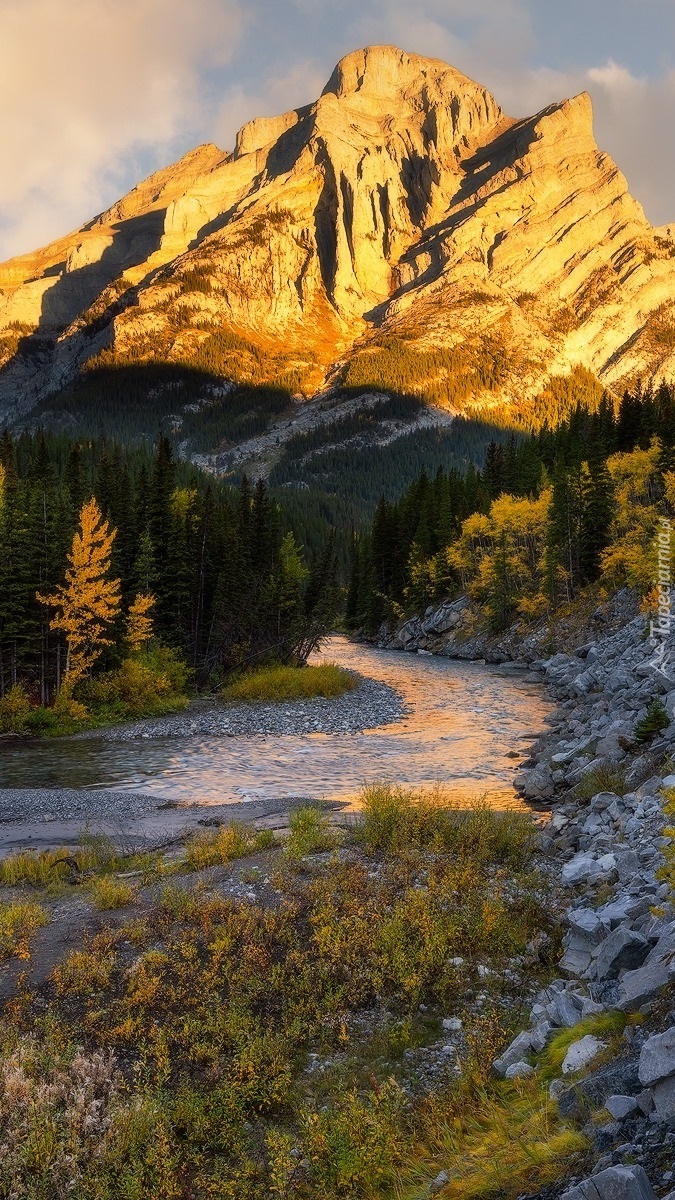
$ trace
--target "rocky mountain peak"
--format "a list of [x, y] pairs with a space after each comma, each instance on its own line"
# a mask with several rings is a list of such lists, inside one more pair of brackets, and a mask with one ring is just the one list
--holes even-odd
[[[316, 103], [273, 117], [256, 117], [241, 128], [232, 154], [204, 145], [144, 182], [95, 220], [49, 247], [0, 266], [0, 421], [69, 383], [92, 361], [213, 362], [213, 339], [242, 336], [253, 349], [256, 380], [291, 379], [304, 395], [347, 377], [379, 390], [409, 389], [446, 408], [481, 412], [529, 404], [550, 378], [582, 367], [616, 390], [637, 378], [675, 378], [675, 236], [670, 225], [654, 231], [616, 164], [595, 144], [591, 99], [585, 92], [518, 121], [507, 116], [487, 89], [447, 64], [390, 46], [369, 46], [341, 59]], [[40, 353], [22, 351], [17, 322], [26, 338], [40, 337]], [[243, 371], [239, 360], [220, 356], [216, 372]]]

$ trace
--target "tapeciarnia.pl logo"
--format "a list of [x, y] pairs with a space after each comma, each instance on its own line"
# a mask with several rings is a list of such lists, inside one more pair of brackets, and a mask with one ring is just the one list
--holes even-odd
[[649, 663], [656, 673], [664, 677], [670, 683], [674, 682], [673, 665], [670, 660], [670, 646], [669, 641], [673, 624], [671, 572], [671, 521], [667, 518], [660, 518], [657, 540], [657, 556], [658, 570], [655, 585], [658, 595], [657, 618], [650, 620], [649, 643], [653, 653]]

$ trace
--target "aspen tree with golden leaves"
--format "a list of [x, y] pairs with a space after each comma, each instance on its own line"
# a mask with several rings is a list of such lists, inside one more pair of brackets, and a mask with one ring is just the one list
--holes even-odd
[[94, 497], [81, 508], [79, 529], [74, 536], [64, 583], [51, 595], [36, 594], [40, 602], [57, 610], [50, 622], [50, 629], [65, 633], [67, 648], [66, 666], [63, 687], [70, 691], [89, 671], [106, 646], [112, 644], [108, 629], [119, 613], [121, 600], [119, 579], [110, 579], [111, 551], [116, 531], [109, 529], [108, 521], [104, 520]]
[[137, 653], [141, 651], [153, 637], [153, 621], [150, 613], [156, 602], [156, 597], [149, 593], [138, 593], [130, 607], [126, 624], [126, 640], [132, 652]]

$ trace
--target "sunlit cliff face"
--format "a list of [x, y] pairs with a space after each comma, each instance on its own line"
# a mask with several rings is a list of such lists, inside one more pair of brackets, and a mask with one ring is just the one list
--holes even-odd
[[[150, 362], [194, 365], [215, 331], [242, 336], [264, 364], [255, 381], [290, 370], [304, 396], [341, 377], [345, 364], [361, 363], [353, 378], [361, 387], [392, 389], [383, 371], [383, 353], [406, 358], [404, 387], [435, 401], [482, 412], [539, 394], [547, 378], [582, 365], [615, 389], [639, 377], [670, 378], [675, 374], [675, 243], [669, 231], [652, 229], [614, 162], [594, 142], [590, 99], [585, 93], [518, 122], [507, 117], [487, 90], [444, 63], [377, 45], [349, 55], [339, 63], [317, 102], [302, 109], [253, 121], [241, 128], [232, 155], [204, 145], [142, 184], [95, 221], [49, 247], [0, 266], [1, 406], [5, 414], [26, 412], [38, 399], [67, 385], [84, 366]], [[231, 364], [215, 357], [212, 370], [228, 378]], [[438, 349], [451, 358], [421, 356]]]

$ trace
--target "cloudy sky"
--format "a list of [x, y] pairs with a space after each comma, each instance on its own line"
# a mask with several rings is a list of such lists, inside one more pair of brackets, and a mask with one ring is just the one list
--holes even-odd
[[490, 87], [503, 107], [514, 116], [531, 114], [548, 103], [587, 88], [594, 100], [597, 142], [615, 157], [654, 224], [675, 221], [675, 0], [437, 0], [0, 0], [0, 260], [42, 244], [89, 219], [153, 170], [168, 163], [199, 142], [211, 141], [230, 149], [237, 128], [253, 116], [280, 112], [315, 99], [340, 56], [367, 43], [394, 43], [406, 49], [442, 58]]

